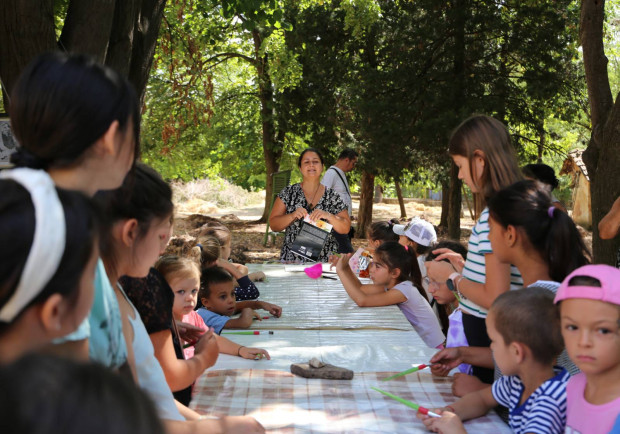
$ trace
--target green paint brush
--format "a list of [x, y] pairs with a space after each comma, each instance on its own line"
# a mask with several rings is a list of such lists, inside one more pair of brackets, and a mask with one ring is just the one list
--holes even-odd
[[420, 365], [409, 369], [383, 379], [382, 381], [388, 381], [398, 377], [413, 373], [426, 368], [433, 365], [420, 364], [422, 365]]
[[382, 390], [375, 387], [371, 387], [372, 389], [381, 393], [411, 408], [416, 410], [416, 411], [429, 416], [438, 418], [441, 417], [439, 414], [433, 412], [426, 408], [407, 400]]

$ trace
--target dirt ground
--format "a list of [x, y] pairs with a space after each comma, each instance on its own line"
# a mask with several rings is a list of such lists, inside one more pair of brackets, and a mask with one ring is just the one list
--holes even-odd
[[[262, 206], [251, 206], [235, 210], [229, 209], [215, 209], [208, 215], [192, 213], [183, 204], [179, 204], [175, 222], [174, 235], [195, 235], [199, 227], [211, 218], [217, 219], [229, 227], [232, 233], [232, 260], [241, 263], [262, 263], [268, 261], [277, 261], [284, 236], [275, 236], [275, 246], [270, 237], [266, 246], [263, 245], [266, 227], [265, 223], [257, 223], [263, 211]], [[441, 213], [441, 202], [407, 199], [406, 206], [407, 219], [418, 217], [424, 218], [436, 226], [439, 222]], [[400, 216], [400, 209], [397, 203], [379, 203], [373, 205], [373, 221], [389, 220]], [[474, 223], [470, 216], [469, 212], [466, 208], [461, 217], [461, 242], [466, 245]], [[591, 248], [591, 232], [581, 230], [587, 246]], [[356, 248], [366, 245], [366, 239], [355, 238], [352, 245]], [[353, 205], [356, 216], [359, 202], [354, 199]], [[438, 234], [441, 239], [443, 234]]]

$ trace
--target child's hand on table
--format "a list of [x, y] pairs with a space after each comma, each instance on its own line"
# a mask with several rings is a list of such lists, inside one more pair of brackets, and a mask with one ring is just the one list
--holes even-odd
[[262, 318], [257, 312], [252, 309], [248, 307], [241, 309], [241, 313], [240, 317], [253, 320], [256, 319], [260, 321]]
[[274, 316], [278, 318], [280, 317], [282, 312], [282, 308], [279, 306], [268, 302], [262, 301], [260, 302], [259, 302], [262, 309], [267, 311]]
[[456, 434], [467, 433], [458, 415], [444, 408], [440, 408], [436, 409], [431, 409], [431, 411], [442, 416], [440, 418], [428, 416], [417, 412], [416, 417], [422, 420], [424, 424], [430, 431], [445, 434]]
[[247, 359], [251, 359], [258, 360], [265, 358], [270, 361], [270, 355], [266, 350], [259, 348], [245, 347], [241, 347], [238, 353], [239, 353], [240, 357]]

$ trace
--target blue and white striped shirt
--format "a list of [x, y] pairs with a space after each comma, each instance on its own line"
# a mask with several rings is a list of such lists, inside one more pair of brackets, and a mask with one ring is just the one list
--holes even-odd
[[556, 375], [539, 386], [522, 405], [519, 405], [525, 387], [518, 376], [504, 376], [493, 383], [492, 392], [494, 399], [500, 404], [509, 408], [509, 424], [514, 433], [535, 433], [546, 434], [563, 433], [566, 423], [566, 385], [570, 377], [569, 373], [563, 368], [555, 366], [554, 370]]
[[[486, 283], [486, 265], [485, 254], [489, 254], [493, 253], [489, 236], [489, 212], [488, 208], [484, 208], [478, 220], [473, 228], [469, 239], [467, 256], [462, 274], [464, 278], [482, 284]], [[488, 310], [478, 305], [461, 294], [461, 299], [459, 304], [463, 312], [482, 318], [487, 316]], [[523, 288], [523, 281], [520, 273], [514, 265], [511, 265], [510, 290], [519, 289]]]

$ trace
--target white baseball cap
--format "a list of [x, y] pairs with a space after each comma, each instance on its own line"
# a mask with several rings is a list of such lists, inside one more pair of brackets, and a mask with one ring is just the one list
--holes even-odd
[[410, 221], [407, 225], [393, 225], [393, 231], [398, 235], [404, 235], [418, 244], [424, 246], [429, 246], [437, 240], [436, 232], [432, 224], [429, 222], [416, 217]]

